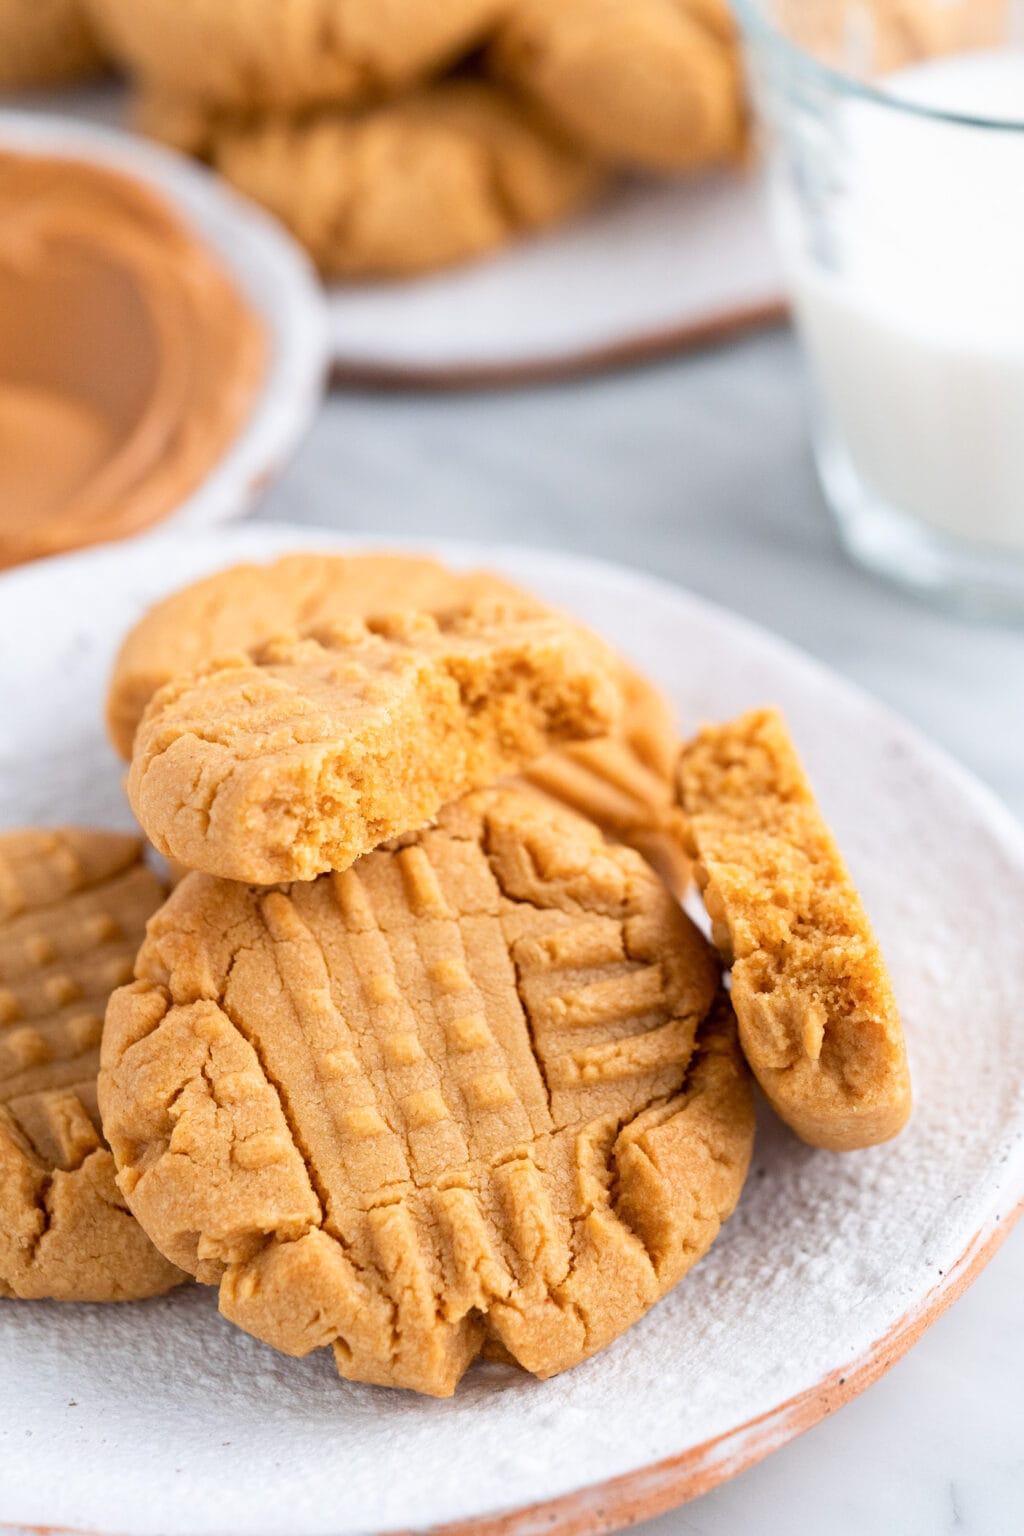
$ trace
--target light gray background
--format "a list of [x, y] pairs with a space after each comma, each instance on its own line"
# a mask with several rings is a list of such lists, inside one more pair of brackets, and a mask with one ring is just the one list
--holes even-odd
[[[575, 550], [641, 567], [727, 605], [787, 637], [903, 712], [987, 782], [1024, 818], [1024, 628], [972, 625], [939, 612], [849, 566], [835, 544], [809, 459], [802, 366], [790, 334], [780, 330], [722, 348], [590, 381], [496, 393], [438, 395], [335, 392], [291, 468], [256, 515], [387, 535], [475, 537]], [[1020, 1536], [1024, 1516], [1024, 1227], [1016, 1232], [969, 1293], [886, 1378], [832, 1419], [715, 1493], [641, 1528], [649, 1536], [856, 1536], [879, 1530], [898, 1536]], [[1006, 959], [1020, 968], [1024, 1027], [1024, 940], [1021, 953]], [[970, 1019], [964, 1019], [964, 1049], [970, 1049]]]

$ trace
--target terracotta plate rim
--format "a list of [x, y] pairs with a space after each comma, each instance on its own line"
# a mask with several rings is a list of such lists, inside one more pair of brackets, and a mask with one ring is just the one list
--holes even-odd
[[656, 361], [701, 348], [716, 346], [786, 324], [791, 314], [787, 300], [778, 295], [634, 334], [586, 348], [511, 362], [450, 364], [438, 366], [351, 360], [337, 354], [330, 368], [330, 383], [333, 388], [360, 387], [385, 391], [420, 390], [440, 392], [476, 389], [495, 389], [570, 381]]
[[[578, 1536], [602, 1536], [672, 1511], [712, 1490], [760, 1462], [860, 1395], [903, 1358], [934, 1322], [969, 1288], [995, 1255], [1024, 1212], [1023, 1198], [1003, 1221], [998, 1215], [972, 1242], [920, 1308], [907, 1314], [864, 1354], [810, 1388], [736, 1428], [678, 1455], [549, 1500], [482, 1517], [422, 1527], [420, 1536]], [[130, 1532], [47, 1524], [29, 1525], [0, 1521], [0, 1532], [34, 1536], [133, 1536]], [[407, 1530], [392, 1530], [380, 1536], [415, 1536]]]

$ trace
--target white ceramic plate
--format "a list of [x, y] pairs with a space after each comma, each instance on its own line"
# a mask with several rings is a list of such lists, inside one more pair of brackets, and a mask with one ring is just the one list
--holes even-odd
[[201, 484], [159, 525], [201, 528], [243, 515], [281, 470], [313, 419], [323, 393], [327, 360], [322, 290], [304, 254], [278, 224], [189, 160], [114, 129], [72, 117], [54, 117], [37, 112], [0, 110], [0, 149], [84, 159], [133, 176], [160, 193], [206, 244], [214, 249], [267, 328], [270, 363], [241, 431]]
[[[750, 1177], [737, 1213], [708, 1256], [676, 1291], [603, 1355], [544, 1385], [501, 1365], [475, 1366], [450, 1402], [340, 1383], [327, 1352], [297, 1363], [273, 1352], [219, 1319], [212, 1292], [198, 1288], [152, 1302], [104, 1307], [0, 1302], [0, 1524], [146, 1536], [341, 1536], [470, 1522], [473, 1534], [603, 1531], [711, 1486], [814, 1421], [889, 1365], [984, 1262], [1024, 1194], [1024, 1031], [1020, 1030], [1024, 833], [984, 789], [877, 704], [766, 634], [674, 588], [609, 566], [547, 554], [461, 546], [441, 550], [455, 560], [488, 560], [594, 623], [670, 690], [687, 724], [768, 700], [783, 706], [863, 890], [893, 969], [908, 1034], [918, 1104], [909, 1130], [893, 1145], [841, 1157], [808, 1149], [764, 1114]], [[264, 526], [78, 554], [0, 578], [0, 825], [75, 820], [127, 826], [119, 766], [103, 737], [99, 707], [118, 638], [151, 600], [203, 571], [296, 548], [344, 545], [325, 533]]]
[[[784, 312], [784, 284], [755, 177], [738, 175], [692, 181], [638, 180], [617, 189], [579, 220], [517, 245], [494, 258], [411, 281], [329, 287], [327, 291], [327, 343], [338, 377], [354, 382], [443, 386], [506, 382], [592, 370], [675, 350], [778, 320]], [[30, 110], [72, 112], [97, 122], [120, 123], [127, 119], [124, 90], [102, 82], [62, 92], [23, 93], [18, 99]]]
[[756, 180], [736, 174], [693, 181], [636, 180], [616, 188], [584, 216], [481, 262], [404, 283], [362, 284], [328, 289], [331, 348], [337, 372], [346, 377], [442, 385], [515, 380], [585, 371], [659, 354], [777, 320], [783, 311], [783, 284]]

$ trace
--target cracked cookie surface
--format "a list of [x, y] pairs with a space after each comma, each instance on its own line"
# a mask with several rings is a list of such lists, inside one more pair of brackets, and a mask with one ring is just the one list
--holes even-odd
[[331, 1344], [342, 1376], [445, 1396], [487, 1344], [544, 1378], [600, 1349], [642, 1315], [705, 1252], [739, 1195], [754, 1133], [750, 1090], [713, 952], [649, 867], [632, 850], [605, 844], [598, 830], [518, 789], [494, 788], [447, 807], [437, 826], [367, 856], [345, 872], [267, 892], [192, 874], [152, 922], [132, 983], [110, 1000], [99, 1099], [129, 1205], [165, 1253], [219, 1291], [223, 1314], [269, 1343], [297, 1356]]
[[[411, 607], [438, 615], [481, 602], [503, 603], [522, 613], [550, 611], [538, 599], [488, 570], [455, 571], [428, 557], [376, 552], [350, 555], [299, 553], [264, 564], [242, 564], [220, 571], [168, 596], [148, 610], [123, 641], [111, 676], [106, 709], [109, 734], [121, 756], [130, 759], [135, 732], [149, 699], [164, 683], [225, 651], [252, 648], [282, 632], [312, 630], [349, 618]], [[621, 730], [614, 736], [567, 746], [527, 765], [522, 774], [538, 789], [597, 823], [609, 837], [636, 847], [680, 896], [688, 883], [688, 862], [683, 849], [674, 782], [679, 739], [672, 707], [653, 684], [622, 662], [620, 676], [623, 698]]]
[[834, 1150], [848, 1150], [888, 1140], [904, 1126], [911, 1109], [911, 1088], [902, 1025], [884, 961], [835, 840], [823, 818], [780, 714], [764, 709], [703, 731], [683, 749], [679, 770], [680, 790], [697, 877], [712, 924], [713, 938], [732, 967], [732, 996], [746, 1058], [776, 1111], [806, 1142]]
[[163, 1292], [184, 1277], [158, 1254], [131, 1216], [114, 1179], [113, 1159], [102, 1137], [96, 1102], [96, 1078], [104, 1013], [110, 992], [130, 978], [147, 919], [163, 900], [161, 884], [142, 862], [140, 842], [135, 838], [81, 829], [0, 832], [0, 1295], [94, 1301], [129, 1299]]
[[685, 849], [685, 824], [676, 802], [675, 771], [679, 745], [674, 710], [658, 689], [642, 675], [624, 665], [620, 677], [623, 699], [621, 727], [615, 735], [569, 745], [526, 765], [520, 776], [535, 789], [599, 825], [608, 837], [634, 847], [661, 875], [676, 896], [682, 898], [690, 882], [690, 861]]
[[247, 653], [228, 656], [164, 686], [151, 701], [136, 734], [127, 787], [132, 807], [157, 849], [189, 868], [224, 877], [267, 884], [342, 869], [384, 841], [423, 826], [450, 800], [512, 772], [556, 743], [603, 734], [617, 718], [621, 700], [608, 655], [595, 636], [550, 614], [521, 615], [490, 608], [446, 615], [399, 614], [330, 627], [317, 638], [283, 637]]

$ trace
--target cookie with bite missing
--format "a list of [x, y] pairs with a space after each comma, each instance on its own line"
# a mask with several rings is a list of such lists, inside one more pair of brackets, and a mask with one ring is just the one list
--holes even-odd
[[704, 730], [681, 752], [679, 787], [696, 877], [704, 896], [714, 938], [731, 968], [731, 995], [747, 1060], [776, 1111], [806, 1142], [838, 1152], [873, 1145], [898, 1134], [911, 1112], [911, 1086], [902, 1024], [885, 963], [838, 846], [819, 809], [782, 717], [774, 710], [761, 710]]
[[527, 792], [498, 787], [447, 807], [436, 826], [366, 856], [347, 871], [269, 891], [191, 874], [152, 923], [131, 983], [111, 999], [99, 1096], [125, 1196], [141, 1223], [171, 1260], [219, 1290], [221, 1312], [249, 1332], [294, 1356], [330, 1345], [343, 1377], [447, 1396], [471, 1362], [489, 1344], [542, 1378], [563, 1370], [608, 1344], [667, 1292], [706, 1250], [737, 1201], [752, 1150], [751, 1092], [713, 952], [647, 864], [632, 850], [606, 844], [597, 829]]
[[96, 1080], [104, 1013], [110, 992], [130, 977], [147, 920], [163, 901], [162, 885], [142, 861], [140, 842], [136, 838], [78, 828], [0, 832], [0, 1296], [78, 1301], [126, 1300], [161, 1293], [185, 1278], [155, 1250], [133, 1219], [115, 1182], [113, 1162], [98, 1117]]
[[560, 743], [605, 734], [616, 721], [621, 701], [608, 655], [596, 637], [554, 614], [519, 614], [499, 606], [442, 615], [400, 613], [336, 626], [306, 637], [283, 636], [251, 651], [225, 656], [167, 684], [152, 698], [136, 733], [127, 783], [129, 801], [157, 850], [187, 867], [233, 879], [269, 884], [343, 869], [384, 841], [426, 825], [449, 800], [493, 782]]
[[[490, 570], [454, 570], [426, 556], [377, 551], [353, 554], [295, 553], [265, 564], [241, 564], [215, 573], [163, 598], [144, 614], [121, 644], [109, 685], [106, 708], [108, 731], [121, 757], [130, 758], [135, 732], [147, 704], [159, 687], [223, 652], [251, 649], [283, 632], [316, 630], [350, 618], [401, 609], [417, 609], [438, 615], [482, 602], [503, 605], [518, 612], [546, 612], [546, 604]], [[622, 661], [617, 673], [624, 698], [620, 730], [613, 736], [565, 747], [528, 764], [522, 772], [536, 788], [597, 823], [608, 836], [638, 848], [681, 895], [688, 881], [688, 861], [681, 842], [681, 821], [674, 794], [678, 735], [672, 707], [654, 685]]]

